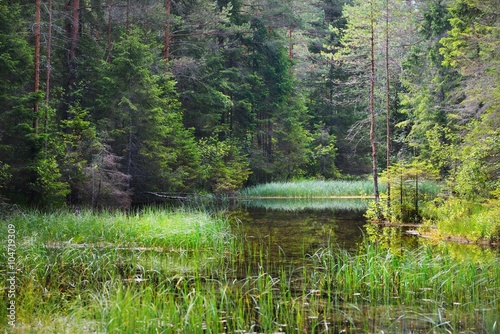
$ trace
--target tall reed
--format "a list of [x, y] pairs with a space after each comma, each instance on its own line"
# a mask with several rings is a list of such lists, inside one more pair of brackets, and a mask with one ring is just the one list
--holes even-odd
[[258, 185], [243, 189], [238, 194], [243, 197], [298, 197], [302, 198], [319, 197], [352, 196], [371, 196], [373, 193], [373, 183], [368, 180], [355, 181], [335, 180], [326, 181], [324, 180], [301, 180], [303, 181], [283, 182], [274, 182]]

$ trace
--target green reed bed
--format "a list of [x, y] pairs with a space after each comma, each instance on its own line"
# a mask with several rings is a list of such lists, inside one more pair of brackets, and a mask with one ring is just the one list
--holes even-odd
[[425, 247], [414, 250], [403, 251], [399, 254], [384, 250], [378, 250], [374, 244], [366, 244], [362, 253], [355, 255], [344, 252], [336, 253], [326, 250], [313, 255], [312, 259], [315, 264], [316, 268], [321, 268], [325, 274], [322, 279], [335, 286], [344, 301], [353, 302], [364, 302], [382, 304], [399, 304], [414, 305], [429, 303], [444, 307], [454, 306], [473, 307], [479, 305], [498, 308], [500, 304], [500, 269], [497, 264], [498, 260], [495, 255], [480, 262], [467, 259], [458, 259], [449, 254], [445, 249], [436, 253], [429, 247]]
[[14, 216], [9, 219], [9, 223], [15, 225], [20, 238], [26, 243], [53, 244], [89, 244], [105, 246], [107, 244], [127, 246], [169, 247], [173, 248], [212, 247], [224, 246], [219, 244], [230, 231], [228, 224], [212, 217], [211, 215], [201, 211], [187, 209], [174, 211], [150, 208], [130, 213], [117, 211], [94, 213], [90, 211], [83, 211], [78, 214], [65, 211], [50, 213], [43, 213], [31, 212]]
[[[418, 332], [457, 333], [466, 328], [480, 324], [484, 333], [494, 333], [497, 328], [496, 317], [500, 309], [499, 290], [499, 271], [494, 260], [481, 263], [458, 262], [447, 254], [435, 254], [429, 249], [424, 248], [406, 253], [402, 256], [368, 245], [363, 252], [356, 255], [325, 249], [304, 258], [304, 266], [293, 268], [267, 268], [262, 264], [254, 274], [240, 278], [232, 276], [230, 271], [214, 271], [200, 275], [173, 277], [154, 286], [145, 282], [125, 286], [120, 283], [98, 299], [95, 308], [94, 319], [107, 332], [123, 331], [133, 333], [163, 332], [170, 333], [185, 331], [192, 333], [268, 333], [333, 332], [348, 331], [352, 333], [379, 332], [404, 332], [409, 329]], [[476, 315], [468, 321], [466, 315]]]
[[[158, 209], [144, 209], [135, 213], [111, 212], [94, 213], [86, 210], [78, 214], [71, 212], [42, 213], [32, 212], [18, 214], [1, 221], [1, 236], [7, 235], [8, 228], [14, 227], [16, 234], [16, 293], [15, 300], [18, 306], [16, 310], [16, 320], [21, 332], [32, 330], [36, 332], [65, 332], [59, 326], [82, 327], [77, 317], [70, 321], [51, 321], [81, 313], [111, 281], [113, 289], [122, 285], [145, 282], [156, 284], [168, 277], [195, 273], [211, 266], [224, 268], [224, 253], [237, 253], [236, 245], [227, 220], [201, 211], [187, 209], [174, 211]], [[2, 242], [0, 270], [2, 288], [7, 286], [7, 269], [6, 243]], [[5, 289], [0, 289], [0, 299], [7, 303], [8, 296]], [[0, 313], [2, 324], [7, 315], [6, 309], [2, 307]], [[85, 327], [93, 322], [84, 316]], [[31, 326], [38, 323], [44, 324], [41, 328]]]
[[299, 197], [303, 198], [322, 197], [362, 196], [372, 196], [373, 192], [373, 182], [369, 180], [348, 181], [346, 180], [301, 180], [303, 181], [281, 182], [273, 182], [246, 188], [240, 191], [239, 195], [242, 197]]

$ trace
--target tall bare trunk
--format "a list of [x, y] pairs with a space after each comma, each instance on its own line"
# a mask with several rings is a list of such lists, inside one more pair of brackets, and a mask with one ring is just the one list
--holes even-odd
[[370, 83], [369, 105], [370, 113], [370, 139], [372, 154], [372, 170], [374, 185], [374, 195], [377, 206], [379, 203], [378, 177], [377, 170], [377, 150], [375, 138], [375, 108], [374, 104], [375, 94], [375, 58], [374, 51], [375, 47], [374, 40], [375, 35], [374, 28], [374, 4], [371, 0], [370, 30]]
[[108, 0], [108, 13], [107, 32], [107, 54], [106, 61], [109, 63], [111, 60], [111, 16], [112, 0]]
[[[47, 38], [47, 42], [46, 59], [47, 57], [46, 66], [46, 77], [45, 98], [46, 110], [44, 116], [44, 133], [48, 133], [48, 111], [50, 100], [51, 71], [51, 54], [52, 32], [52, 0], [48, 0], [48, 21]], [[46, 136], [44, 144], [44, 154], [46, 154], [47, 150], [48, 143], [48, 139]]]
[[165, 27], [164, 48], [164, 58], [167, 63], [169, 60], [170, 45], [171, 39], [171, 25], [170, 21], [171, 7], [171, 0], [165, 0], [166, 20]]
[[[386, 166], [388, 171], [391, 164], [391, 155], [390, 150], [391, 146], [390, 139], [391, 134], [390, 131], [390, 87], [389, 64], [389, 0], [386, 0], [386, 11], [385, 44], [385, 60], [386, 82]], [[390, 209], [391, 193], [391, 188], [390, 177], [388, 177], [387, 186], [387, 205]]]
[[130, 28], [130, 0], [127, 0], [126, 11], [126, 31], [128, 35]]
[[78, 43], [79, 23], [79, 14], [80, 0], [73, 0], [71, 7], [71, 26], [70, 35], [71, 43], [69, 52], [70, 58], [70, 64], [75, 67], [76, 52]]
[[[35, 17], [35, 44], [34, 67], [34, 92], [36, 96], [39, 90], [40, 68], [40, 34], [41, 26], [40, 28], [41, 14], [41, 0], [36, 0]], [[38, 126], [39, 110], [39, 106], [38, 99], [36, 99], [34, 105], [34, 129], [36, 134], [38, 134]]]
[[[71, 92], [75, 89], [76, 79], [76, 58], [78, 42], [79, 32], [79, 20], [80, 0], [71, 0], [66, 4], [66, 9], [71, 19], [67, 26], [67, 36], [69, 40], [69, 44], [67, 56], [68, 72], [68, 81], [67, 85]], [[74, 97], [71, 93], [68, 95], [70, 103], [74, 102]]]
[[[46, 87], [45, 102], [48, 107], [50, 100], [50, 94], [51, 72], [52, 69], [51, 64], [51, 54], [52, 32], [52, 0], [48, 0], [48, 19], [47, 42], [47, 46], [46, 55], [47, 59], [46, 66]], [[47, 116], [45, 122], [45, 129], [47, 126]]]

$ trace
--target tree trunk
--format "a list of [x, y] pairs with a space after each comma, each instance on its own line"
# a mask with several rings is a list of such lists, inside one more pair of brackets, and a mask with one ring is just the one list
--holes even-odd
[[[386, 82], [386, 165], [388, 171], [391, 163], [390, 142], [390, 88], [389, 65], [389, 0], [386, 0], [386, 20], [385, 53], [385, 60]], [[388, 177], [387, 188], [387, 203], [388, 209], [390, 208], [391, 194], [391, 190], [390, 177]]]
[[79, 31], [79, 18], [80, 0], [73, 0], [68, 2], [66, 6], [66, 10], [68, 13], [71, 20], [67, 25], [66, 31], [68, 38], [70, 42], [67, 55], [68, 75], [68, 82], [67, 86], [70, 91], [69, 98], [69, 102], [71, 105], [74, 101], [74, 96], [70, 93], [75, 89], [76, 81], [76, 57], [78, 41]]
[[41, 0], [36, 0], [35, 17], [35, 43], [34, 66], [34, 92], [35, 96], [34, 111], [34, 130], [37, 135], [38, 131], [39, 105], [38, 98], [36, 97], [39, 90], [40, 66], [40, 34], [41, 26], [40, 28], [41, 14]]
[[76, 66], [75, 62], [76, 56], [76, 52], [78, 43], [79, 23], [79, 14], [80, 0], [73, 0], [71, 3], [71, 25], [69, 35], [71, 41], [69, 53], [69, 60], [70, 66]]
[[130, 0], [127, 0], [126, 11], [126, 32], [128, 35], [130, 28]]
[[111, 16], [112, 0], [108, 0], [108, 12], [107, 31], [107, 55], [106, 59], [107, 63], [110, 63], [111, 59]]
[[169, 62], [169, 56], [171, 37], [170, 14], [171, 14], [171, 0], [165, 0], [166, 20], [165, 28], [164, 47], [164, 56], [165, 62]]
[[372, 152], [372, 170], [374, 185], [374, 195], [377, 206], [378, 206], [379, 202], [378, 177], [377, 170], [377, 150], [375, 138], [375, 112], [374, 108], [375, 90], [375, 58], [374, 51], [375, 47], [374, 40], [375, 35], [374, 28], [374, 5], [372, 0], [370, 3], [371, 4], [370, 33], [370, 92], [369, 100], [370, 118], [370, 140]]
[[[50, 94], [51, 72], [51, 54], [52, 32], [52, 0], [49, 0], [48, 5], [48, 19], [47, 42], [47, 46], [46, 55], [47, 59], [46, 68], [46, 87], [45, 102], [48, 107], [50, 100]], [[48, 125], [47, 124], [48, 118], [47, 120], [47, 113], [45, 116], [45, 132]]]
[[[46, 55], [47, 59], [46, 64], [46, 80], [45, 95], [45, 99], [46, 109], [44, 115], [44, 133], [48, 132], [48, 117], [50, 98], [51, 73], [51, 54], [52, 32], [52, 0], [48, 0], [48, 18], [47, 41], [47, 46]], [[47, 154], [48, 139], [46, 135], [44, 143], [44, 154]]]

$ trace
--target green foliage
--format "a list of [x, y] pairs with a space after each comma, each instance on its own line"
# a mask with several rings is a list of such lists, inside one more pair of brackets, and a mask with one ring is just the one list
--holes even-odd
[[89, 112], [78, 106], [74, 106], [68, 112], [68, 119], [62, 120], [60, 125], [61, 129], [60, 138], [63, 149], [61, 156], [60, 168], [65, 180], [71, 186], [71, 194], [69, 201], [74, 204], [81, 204], [84, 196], [84, 184], [88, 176], [85, 175], [84, 168], [89, 165], [93, 155], [97, 153], [101, 145], [97, 138], [96, 130], [93, 124], [89, 120]]
[[334, 135], [330, 135], [325, 128], [319, 128], [316, 133], [313, 134], [308, 150], [309, 159], [307, 172], [311, 177], [330, 179], [339, 177], [340, 173], [335, 165], [338, 150], [335, 145], [336, 141], [336, 137]]
[[[390, 186], [390, 199], [386, 193], [381, 197], [380, 206], [382, 216], [390, 222], [415, 223], [420, 223], [429, 206], [433, 205], [432, 201], [441, 191], [441, 187], [436, 183], [437, 177], [437, 172], [434, 166], [423, 163], [413, 162], [409, 164], [400, 163], [391, 165], [390, 168], [383, 172], [381, 176], [381, 182]], [[367, 216], [372, 219], [378, 218], [372, 212], [368, 212]]]
[[12, 176], [9, 172], [9, 165], [0, 161], [0, 189], [4, 186], [5, 182], [7, 182]]
[[71, 190], [68, 182], [62, 181], [62, 175], [57, 161], [54, 156], [50, 156], [37, 161], [36, 166], [37, 181], [33, 188], [36, 189], [39, 197], [39, 204], [46, 208], [51, 207], [55, 208], [63, 206], [66, 202], [66, 196], [70, 194]]
[[201, 156], [201, 162], [203, 169], [201, 176], [203, 181], [208, 189], [216, 193], [231, 193], [241, 188], [246, 181], [251, 173], [247, 157], [243, 155], [235, 140], [231, 138], [221, 141], [214, 137], [199, 140]]
[[140, 31], [136, 30], [121, 37], [120, 41], [115, 44], [111, 63], [103, 63], [100, 72], [99, 84], [101, 88], [96, 108], [93, 112], [101, 130], [109, 133], [111, 150], [123, 159], [123, 173], [131, 176], [130, 185], [138, 195], [145, 191], [179, 191], [193, 185], [198, 173], [199, 163], [199, 154], [192, 133], [183, 127], [181, 107], [176, 95], [175, 82], [168, 74], [154, 72], [155, 57], [152, 51], [155, 47], [142, 40]]
[[483, 204], [464, 199], [456, 198], [450, 198], [443, 203], [432, 212], [432, 219], [436, 222], [438, 230], [437, 233], [444, 238], [460, 238], [466, 241], [473, 242], [479, 241], [498, 242], [500, 239], [500, 220], [499, 201], [498, 196]]
[[[194, 191], [198, 186], [214, 192], [233, 192], [244, 184], [304, 178], [337, 179], [341, 174], [364, 175], [371, 168], [367, 124], [370, 27], [374, 23], [375, 65], [375, 111], [380, 115], [389, 101], [392, 164], [403, 160], [429, 163], [449, 186], [451, 193], [469, 201], [484, 203], [492, 199], [491, 191], [498, 188], [498, 111], [500, 103], [498, 0], [350, 1], [345, 0], [297, 1], [255, 1], [250, 6], [244, 1], [192, 1], [172, 2], [168, 22], [163, 1], [114, 3], [104, 6], [93, 0], [74, 13], [63, 2], [53, 2], [52, 13], [42, 7], [39, 91], [33, 93], [33, 8], [20, 1], [0, 1], [0, 195], [13, 202], [45, 206], [51, 202], [61, 204], [65, 196], [69, 202], [101, 207], [126, 207], [149, 191]], [[387, 208], [387, 215], [408, 221], [419, 215], [412, 207], [418, 198], [407, 198], [408, 205], [394, 203]], [[377, 142], [385, 136], [384, 117], [377, 117]], [[71, 36], [70, 17], [79, 14], [78, 36]], [[386, 74], [384, 58], [386, 31], [388, 35], [389, 68]], [[164, 60], [165, 40], [169, 40], [169, 57]], [[386, 102], [386, 78], [389, 82], [389, 98]], [[35, 102], [40, 107], [37, 115], [32, 108]], [[388, 9], [388, 31], [384, 24]], [[385, 150], [380, 147], [379, 164]], [[33, 121], [39, 121], [36, 134]]]
[[452, 189], [462, 198], [472, 200], [479, 200], [490, 197], [491, 192], [498, 188], [500, 184], [500, 136], [498, 115], [497, 110], [493, 109], [484, 114], [480, 120], [470, 122], [469, 125], [470, 130], [464, 139], [460, 150], [457, 155], [460, 163], [453, 176], [452, 181]]

